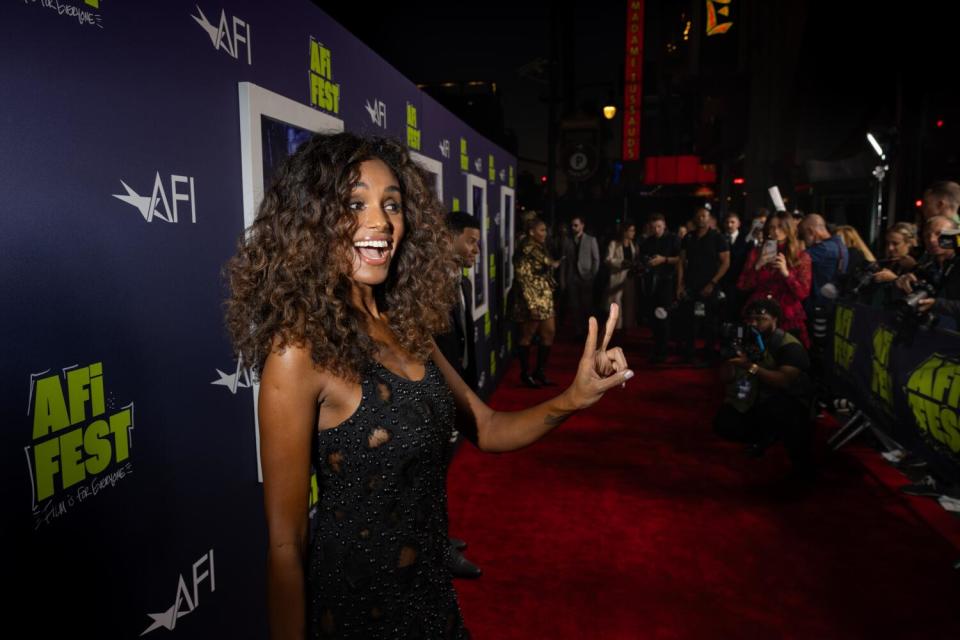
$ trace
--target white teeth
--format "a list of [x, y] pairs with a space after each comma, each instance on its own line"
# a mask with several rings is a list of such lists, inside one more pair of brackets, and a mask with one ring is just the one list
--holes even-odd
[[354, 246], [359, 248], [366, 247], [379, 248], [384, 249], [388, 247], [388, 242], [384, 240], [364, 240], [362, 241], [358, 241], [354, 243]]

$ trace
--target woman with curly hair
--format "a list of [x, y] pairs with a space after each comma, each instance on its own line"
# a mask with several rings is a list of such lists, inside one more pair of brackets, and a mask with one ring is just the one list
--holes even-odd
[[[621, 350], [606, 350], [613, 327], [609, 323], [600, 349], [594, 319], [575, 382], [556, 398], [519, 412], [494, 412], [473, 393], [435, 347], [430, 335], [445, 331], [458, 277], [439, 207], [421, 171], [400, 143], [345, 134], [313, 136], [281, 167], [228, 268], [232, 295], [227, 304], [227, 323], [238, 351], [259, 377], [258, 409], [266, 518], [269, 538], [267, 578], [271, 638], [467, 638], [444, 555], [448, 552], [445, 465], [455, 414], [462, 430], [484, 451], [511, 451], [538, 440], [574, 412], [596, 403], [605, 391], [632, 377]], [[318, 496], [314, 515], [308, 516], [311, 465], [316, 472]]]
[[[556, 331], [554, 303], [554, 293], [557, 286], [553, 272], [561, 262], [552, 258], [546, 249], [547, 229], [545, 222], [536, 215], [526, 220], [525, 231], [514, 256], [516, 293], [512, 310], [512, 319], [521, 324], [521, 333], [517, 348], [521, 371], [521, 382], [524, 386], [536, 388], [554, 384], [545, 376], [545, 368]], [[529, 352], [531, 343], [536, 333], [541, 338], [537, 351], [536, 368], [532, 376], [529, 371]]]
[[746, 292], [751, 292], [746, 304], [761, 298], [773, 298], [779, 303], [781, 310], [780, 328], [793, 334], [809, 349], [810, 343], [806, 326], [806, 314], [803, 308], [803, 302], [810, 294], [812, 278], [811, 258], [804, 250], [796, 234], [796, 226], [789, 212], [778, 211], [768, 217], [764, 226], [764, 236], [771, 245], [776, 244], [775, 251], [764, 251], [764, 245], [752, 248], [737, 283], [738, 288]]

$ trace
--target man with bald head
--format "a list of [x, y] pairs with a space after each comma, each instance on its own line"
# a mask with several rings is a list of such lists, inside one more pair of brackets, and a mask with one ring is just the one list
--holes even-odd
[[921, 223], [927, 221], [936, 216], [942, 216], [951, 220], [955, 223], [960, 223], [960, 217], [958, 217], [958, 208], [960, 208], [960, 184], [952, 181], [939, 181], [929, 186], [924, 193], [920, 213], [922, 218]]
[[798, 234], [805, 243], [812, 262], [812, 279], [811, 294], [804, 303], [808, 318], [813, 318], [814, 307], [828, 305], [831, 301], [821, 294], [821, 289], [824, 284], [837, 281], [838, 277], [846, 272], [849, 256], [845, 245], [840, 238], [831, 234], [823, 217], [815, 213], [810, 213], [799, 223]]

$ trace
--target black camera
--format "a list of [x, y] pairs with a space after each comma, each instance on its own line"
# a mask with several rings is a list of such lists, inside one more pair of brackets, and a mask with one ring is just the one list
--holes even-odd
[[755, 327], [738, 323], [722, 323], [720, 330], [721, 339], [720, 354], [722, 358], [726, 360], [736, 357], [742, 353], [752, 362], [758, 362], [762, 359], [765, 349], [764, 341], [761, 334]]
[[924, 299], [936, 297], [937, 291], [937, 287], [925, 279], [921, 279], [912, 284], [912, 292], [904, 296], [899, 303], [902, 309], [911, 311], [916, 314], [922, 313], [918, 309], [919, 302]]
[[883, 269], [879, 262], [869, 262], [861, 265], [854, 274], [849, 291], [850, 295], [858, 295], [866, 288], [874, 284], [874, 275]]
[[960, 243], [958, 243], [958, 238], [960, 238], [960, 230], [947, 229], [941, 232], [938, 238], [938, 243], [940, 248], [950, 250], [957, 251], [960, 247]]

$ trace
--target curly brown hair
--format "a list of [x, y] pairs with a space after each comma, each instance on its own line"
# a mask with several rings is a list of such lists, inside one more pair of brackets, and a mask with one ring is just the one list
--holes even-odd
[[454, 259], [451, 236], [443, 221], [442, 211], [424, 171], [411, 158], [403, 144], [386, 138], [362, 138], [351, 133], [315, 134], [282, 164], [262, 201], [255, 220], [239, 241], [237, 254], [225, 266], [231, 294], [226, 303], [226, 323], [234, 345], [244, 362], [258, 375], [271, 351], [292, 345], [310, 348], [315, 365], [347, 379], [358, 380], [362, 367], [375, 358], [378, 348], [365, 329], [365, 314], [350, 304], [354, 253], [353, 241], [359, 223], [349, 207], [354, 186], [359, 181], [361, 163], [375, 158], [384, 162], [399, 180], [406, 232], [395, 251], [388, 278], [374, 290], [379, 310], [388, 312], [389, 325], [402, 348], [423, 361], [431, 351], [431, 335], [449, 331], [449, 312], [454, 303], [459, 272]]

